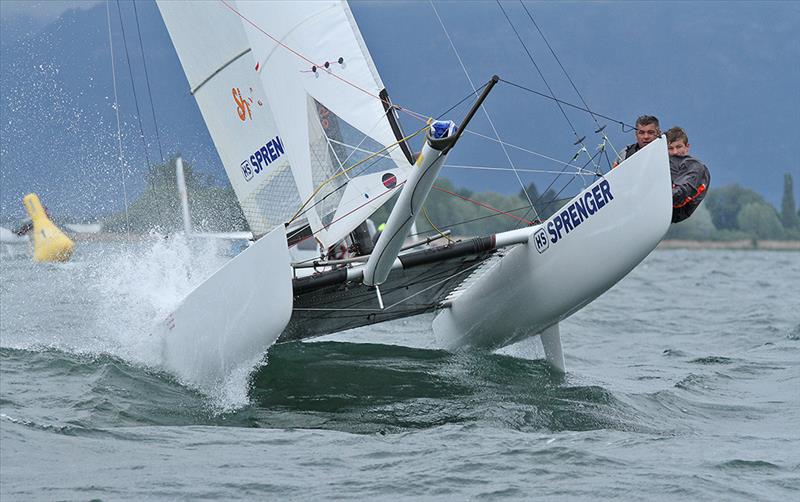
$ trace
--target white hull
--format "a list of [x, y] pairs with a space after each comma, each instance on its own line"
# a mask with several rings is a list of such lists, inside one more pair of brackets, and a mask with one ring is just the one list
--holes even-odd
[[0, 227], [0, 244], [7, 245], [26, 245], [30, 244], [30, 240], [27, 235], [19, 236], [10, 230], [4, 227]]
[[[472, 347], [487, 349], [496, 349], [538, 334], [574, 313], [611, 287], [626, 275], [654, 249], [669, 227], [671, 215], [671, 186], [666, 145], [662, 136], [588, 188], [541, 225], [530, 228], [529, 242], [504, 251], [505, 255], [448, 302], [450, 306], [439, 313], [433, 323], [436, 346], [450, 350]], [[554, 221], [576, 200], [594, 199], [592, 192], [594, 187], [607, 202], [587, 218], [578, 217], [579, 224], [553, 242]], [[548, 242], [541, 241], [537, 250], [536, 236], [542, 231]], [[603, 195], [602, 183], [614, 199]]]
[[291, 316], [293, 300], [290, 263], [284, 227], [280, 226], [243, 251], [190, 293], [170, 316], [157, 326], [156, 334], [162, 339], [163, 366], [187, 383], [205, 389], [220, 385], [233, 372], [243, 370], [250, 371], [251, 367], [241, 367], [251, 364], [265, 353], [285, 328]]
[[[661, 138], [594, 183], [541, 225], [497, 235], [497, 246], [523, 242], [497, 251], [497, 258], [489, 261], [452, 293], [433, 321], [434, 341], [424, 345], [453, 351], [468, 348], [492, 350], [541, 334], [547, 360], [562, 372], [564, 367], [558, 323], [599, 296], [626, 275], [654, 249], [669, 227], [672, 208], [666, 141]], [[162, 325], [164, 366], [187, 382], [203, 388], [219, 384], [228, 375], [262, 356], [288, 326], [293, 306], [291, 267], [284, 229], [280, 226], [248, 248], [196, 289]], [[577, 200], [587, 214], [583, 216], [569, 209]], [[565, 218], [573, 222], [569, 229], [563, 228]]]

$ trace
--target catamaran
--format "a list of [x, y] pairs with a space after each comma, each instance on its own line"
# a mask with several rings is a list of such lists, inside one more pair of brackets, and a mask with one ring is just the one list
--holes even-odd
[[[300, 340], [423, 313], [434, 313], [430, 346], [453, 351], [465, 349], [493, 350], [540, 335], [547, 361], [559, 371], [565, 371], [559, 324], [619, 281], [656, 247], [670, 225], [671, 201], [667, 148], [662, 137], [610, 172], [596, 174], [596, 179], [549, 218], [515, 230], [445, 244], [407, 247], [406, 240], [440, 170], [498, 78], [493, 76], [477, 93], [472, 108], [461, 122], [428, 121], [414, 134], [404, 135], [398, 120], [398, 107], [391, 101], [346, 1], [280, 2], [175, 2], [158, 0], [158, 5], [196, 100], [253, 235], [253, 243], [191, 292], [155, 331], [163, 342], [164, 366], [185, 381], [201, 386], [215, 385], [243, 364], [262, 358], [272, 343]], [[384, 230], [373, 246], [364, 221], [392, 197], [397, 197]], [[292, 261], [289, 248], [313, 238], [324, 254], [312, 267]], [[411, 139], [425, 138], [420, 153], [413, 153]]]

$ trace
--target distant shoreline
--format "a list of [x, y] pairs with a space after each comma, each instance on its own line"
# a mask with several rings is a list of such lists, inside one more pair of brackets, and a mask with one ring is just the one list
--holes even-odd
[[[665, 239], [658, 244], [657, 249], [708, 249], [731, 250], [781, 250], [800, 251], [800, 240], [787, 240], [783, 241], [771, 240], [744, 239], [729, 241], [704, 241], [673, 239]], [[152, 239], [156, 236], [151, 234], [115, 233], [99, 233], [97, 234], [81, 234], [71, 236], [77, 241], [143, 241]], [[469, 237], [456, 237], [457, 239]]]
[[746, 239], [730, 241], [705, 241], [666, 239], [660, 242], [657, 249], [711, 249], [734, 250], [787, 250], [800, 251], [800, 241], [796, 240], [779, 241], [777, 240], [768, 240]]

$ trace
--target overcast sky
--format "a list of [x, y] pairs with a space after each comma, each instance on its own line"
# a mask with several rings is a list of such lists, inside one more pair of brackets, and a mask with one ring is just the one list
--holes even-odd
[[28, 17], [35, 19], [43, 26], [48, 23], [58, 18], [61, 14], [70, 9], [88, 9], [102, 2], [104, 0], [2, 0], [0, 3], [0, 18], [3, 22], [12, 24], [17, 20]]
[[[631, 124], [639, 114], [657, 114], [665, 128], [680, 124], [688, 131], [693, 153], [710, 165], [713, 188], [736, 182], [762, 193], [772, 204], [780, 205], [784, 172], [794, 173], [796, 187], [800, 188], [800, 165], [791, 134], [800, 116], [800, 2], [525, 2], [588, 103], [597, 111]], [[351, 2], [351, 7], [384, 82], [394, 102], [424, 114], [436, 115], [464, 96], [471, 88], [429, 1]], [[53, 123], [58, 118], [52, 112], [65, 102], [83, 104], [77, 97], [91, 92], [112, 100], [105, 1], [46, 0], [0, 0], [0, 42], [10, 44], [42, 29], [70, 9], [82, 9], [72, 20], [85, 26], [77, 49], [55, 33], [56, 43], [36, 49], [50, 51], [53, 68], [64, 67], [35, 82], [41, 115]], [[473, 81], [481, 85], [495, 72], [504, 78], [546, 92], [545, 86], [495, 1], [437, 2], [437, 9]], [[503, 84], [496, 87], [486, 104], [503, 140], [566, 161], [575, 152], [573, 133], [554, 103]], [[172, 103], [192, 103], [180, 66], [153, 1], [137, 1], [149, 61], [157, 66], [163, 86], [153, 97], [157, 110], [171, 109]], [[560, 99], [581, 103], [517, 0], [502, 3]], [[447, 169], [442, 175], [474, 191], [518, 192], [518, 183], [511, 173]], [[449, 163], [509, 167], [498, 146], [470, 136], [451, 155]], [[222, 172], [209, 138], [202, 139], [208, 148], [195, 148], [200, 141], [184, 128], [163, 132], [162, 140], [173, 141], [179, 151], [216, 173]], [[50, 156], [43, 163], [4, 163], [7, 179], [48, 180]], [[60, 156], [61, 167], [73, 169], [73, 185], [89, 187], [101, 168], [89, 164], [84, 179], [80, 177], [87, 160], [79, 157], [72, 165]], [[17, 159], [42, 148], [42, 140], [23, 136], [12, 142], [3, 137], [3, 152], [23, 151]], [[598, 143], [595, 123], [584, 113], [566, 110], [581, 135], [587, 135], [590, 146]], [[134, 27], [130, 2], [111, 0], [113, 33], [120, 37], [115, 7], [120, 6], [131, 37]], [[23, 47], [13, 51], [18, 70], [34, 76], [43, 61], [23, 58], [30, 52]], [[611, 122], [607, 130], [618, 149], [633, 141], [633, 135]], [[130, 89], [124, 55], [117, 53], [122, 104]], [[551, 168], [536, 157], [523, 157], [512, 151], [519, 168]], [[8, 110], [26, 113], [32, 100], [18, 101], [4, 88], [4, 98], [13, 102]], [[54, 108], [51, 88], [76, 90], [76, 99], [61, 97]], [[469, 128], [493, 136], [492, 130], [480, 114]], [[79, 75], [67, 71], [91, 56], [95, 66]], [[180, 117], [178, 123], [203, 125], [198, 113]], [[19, 209], [17, 194], [5, 187], [9, 207]], [[87, 144], [101, 132], [96, 121], [87, 134]], [[111, 135], [113, 113], [102, 123]], [[464, 110], [455, 110], [449, 117], [460, 121]], [[134, 68], [133, 76], [140, 85], [144, 77]], [[104, 157], [96, 158], [97, 165], [110, 162]], [[144, 131], [152, 143], [152, 131]], [[131, 45], [134, 57], [138, 42]]]

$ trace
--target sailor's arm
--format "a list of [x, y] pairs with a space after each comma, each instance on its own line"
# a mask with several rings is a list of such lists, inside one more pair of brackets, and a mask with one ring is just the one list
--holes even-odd
[[702, 199], [708, 187], [710, 181], [710, 177], [707, 168], [697, 160], [687, 160], [688, 168], [680, 177], [673, 179], [672, 189], [673, 199], [673, 207], [677, 208], [682, 207], [699, 198]]

